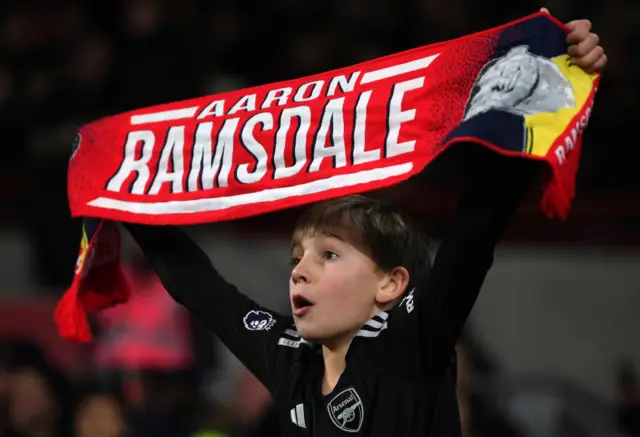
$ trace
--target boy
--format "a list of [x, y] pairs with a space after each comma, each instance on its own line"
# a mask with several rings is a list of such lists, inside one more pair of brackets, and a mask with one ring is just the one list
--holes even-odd
[[443, 381], [447, 380], [447, 392], [453, 393], [450, 370], [455, 344], [492, 261], [494, 248], [536, 171], [538, 163], [500, 156], [488, 150], [463, 146], [475, 152], [474, 172], [463, 195], [449, 235], [443, 240], [433, 267], [429, 266], [426, 236], [418, 224], [379, 202], [357, 195], [316, 204], [301, 218], [293, 234], [290, 294], [294, 318], [278, 315], [257, 305], [224, 281], [211, 265], [205, 253], [177, 228], [126, 224], [171, 295], [214, 329], [219, 337], [271, 392], [277, 405], [283, 435], [333, 436], [346, 432], [370, 436], [430, 435]]
[[[256, 304], [227, 283], [213, 267], [205, 253], [178, 228], [125, 224], [171, 295], [210, 326], [235, 355], [269, 389], [277, 409], [282, 436], [337, 436], [350, 434], [375, 437], [403, 436], [460, 435], [452, 362], [454, 347], [493, 260], [493, 251], [540, 167], [538, 162], [504, 157], [488, 150], [461, 145], [474, 153], [466, 187], [450, 229], [439, 249], [433, 267], [429, 265], [426, 236], [418, 224], [381, 203], [357, 195], [316, 204], [301, 218], [293, 233], [290, 286], [293, 317], [276, 314]], [[590, 28], [574, 24], [574, 41], [578, 46], [569, 52], [585, 70], [598, 70], [607, 62]]]

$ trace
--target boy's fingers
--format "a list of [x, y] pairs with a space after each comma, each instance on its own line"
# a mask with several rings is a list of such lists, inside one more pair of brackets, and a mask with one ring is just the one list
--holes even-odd
[[569, 53], [572, 57], [579, 58], [587, 55], [591, 52], [598, 47], [599, 39], [598, 35], [591, 33], [583, 40], [577, 44], [574, 44], [569, 47]]
[[590, 32], [592, 27], [591, 21], [584, 19], [579, 20], [575, 20], [565, 24], [567, 28], [569, 28], [570, 32], [567, 36], [567, 42], [572, 43], [578, 43], [585, 39]]

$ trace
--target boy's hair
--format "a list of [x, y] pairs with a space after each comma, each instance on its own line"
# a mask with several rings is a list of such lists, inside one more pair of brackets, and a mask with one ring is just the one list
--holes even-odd
[[410, 276], [409, 283], [405, 293], [417, 286], [422, 282], [430, 268], [430, 259], [428, 249], [429, 240], [422, 226], [413, 218], [398, 211], [381, 201], [359, 195], [354, 195], [328, 200], [314, 204], [301, 215], [293, 231], [292, 246], [298, 245], [304, 237], [316, 234], [337, 234], [370, 256], [379, 269], [387, 272], [398, 266], [406, 268]]

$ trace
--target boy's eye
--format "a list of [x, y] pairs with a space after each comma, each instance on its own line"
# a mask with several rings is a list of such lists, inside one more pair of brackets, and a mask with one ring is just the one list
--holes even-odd
[[324, 259], [327, 260], [332, 260], [337, 258], [339, 256], [335, 253], [330, 251], [325, 251], [323, 255]]
[[289, 263], [292, 268], [296, 266], [300, 262], [300, 258], [298, 257], [291, 257]]

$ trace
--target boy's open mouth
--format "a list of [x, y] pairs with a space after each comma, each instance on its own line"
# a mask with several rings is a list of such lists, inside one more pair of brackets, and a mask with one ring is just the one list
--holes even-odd
[[292, 301], [294, 313], [296, 315], [301, 315], [305, 313], [313, 304], [313, 303], [303, 296], [298, 294], [292, 297]]

